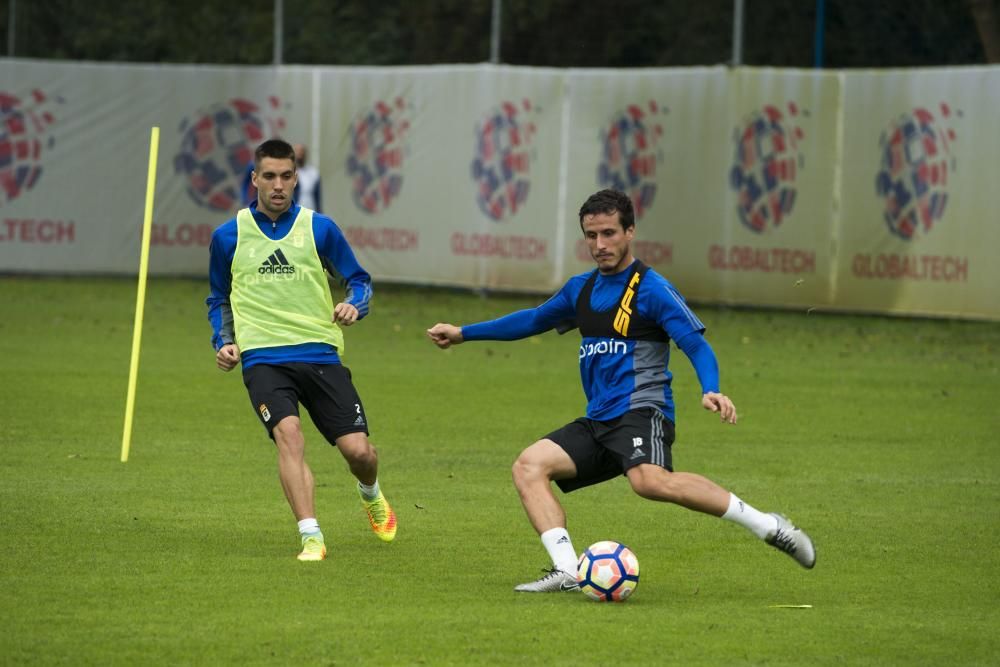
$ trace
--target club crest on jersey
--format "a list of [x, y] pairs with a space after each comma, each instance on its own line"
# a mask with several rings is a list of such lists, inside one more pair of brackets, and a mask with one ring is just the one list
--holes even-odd
[[633, 275], [623, 295], [614, 319], [613, 326], [614, 330], [623, 336], [627, 338], [631, 315], [633, 314], [632, 306], [632, 302], [635, 296], [641, 277], [641, 275], [637, 270]]

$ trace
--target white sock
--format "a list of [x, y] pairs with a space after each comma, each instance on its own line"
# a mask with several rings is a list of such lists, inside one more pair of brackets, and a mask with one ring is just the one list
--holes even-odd
[[358, 487], [365, 500], [370, 501], [374, 500], [379, 495], [379, 484], [377, 478], [372, 485], [366, 485], [359, 481], [358, 483]]
[[307, 518], [302, 520], [298, 521], [299, 532], [304, 537], [309, 535], [322, 534], [316, 518]]
[[546, 531], [541, 534], [541, 540], [555, 567], [571, 575], [575, 575], [577, 566], [577, 556], [566, 528], [558, 527]]
[[731, 493], [730, 497], [729, 506], [722, 518], [736, 523], [748, 529], [761, 540], [777, 529], [777, 519], [772, 515], [760, 512]]

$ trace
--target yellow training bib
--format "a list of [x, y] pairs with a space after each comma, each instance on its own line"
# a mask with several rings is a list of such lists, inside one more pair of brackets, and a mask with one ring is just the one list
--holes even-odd
[[236, 216], [238, 237], [233, 259], [230, 304], [233, 313], [236, 344], [243, 351], [262, 348], [318, 342], [332, 345], [343, 355], [344, 345], [343, 334], [339, 326], [333, 322], [333, 302], [327, 277], [316, 249], [312, 221], [313, 211], [302, 207], [288, 234], [280, 240], [272, 240], [262, 232], [249, 209], [244, 208]]

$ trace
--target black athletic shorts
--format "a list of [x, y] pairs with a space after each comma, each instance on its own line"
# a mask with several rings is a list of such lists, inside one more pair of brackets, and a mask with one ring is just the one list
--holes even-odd
[[657, 409], [651, 407], [632, 410], [617, 418], [605, 421], [580, 418], [545, 436], [563, 448], [577, 467], [577, 476], [571, 479], [557, 480], [557, 485], [565, 493], [611, 479], [642, 463], [650, 463], [672, 471], [671, 447], [675, 436], [674, 424]]
[[369, 433], [364, 409], [357, 392], [352, 383], [350, 369], [340, 364], [289, 363], [278, 365], [259, 364], [243, 371], [243, 376], [254, 410], [272, 438], [274, 426], [287, 416], [299, 416], [299, 402], [305, 407], [318, 430], [333, 445], [338, 437], [355, 432]]

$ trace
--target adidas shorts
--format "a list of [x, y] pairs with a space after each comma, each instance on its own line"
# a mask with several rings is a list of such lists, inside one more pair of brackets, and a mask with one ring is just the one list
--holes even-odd
[[611, 479], [642, 463], [652, 463], [673, 472], [671, 448], [675, 435], [674, 424], [657, 409], [651, 407], [632, 410], [617, 418], [605, 421], [580, 418], [545, 436], [564, 449], [576, 465], [578, 475], [573, 479], [556, 480], [556, 484], [565, 493]]
[[339, 436], [356, 432], [369, 433], [364, 408], [352, 382], [350, 370], [341, 364], [290, 363], [278, 365], [259, 364], [243, 371], [243, 376], [254, 410], [272, 438], [274, 426], [286, 416], [299, 416], [298, 404], [305, 407], [317, 429], [332, 445]]

